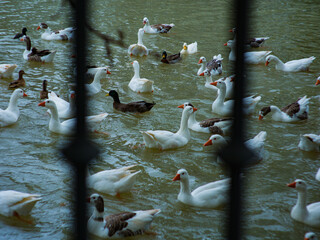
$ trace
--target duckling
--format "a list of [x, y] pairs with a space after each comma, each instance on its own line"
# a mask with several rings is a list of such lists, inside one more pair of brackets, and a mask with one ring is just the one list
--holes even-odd
[[43, 80], [42, 87], [43, 87], [40, 93], [40, 99], [44, 99], [48, 98], [47, 84], [47, 80]]
[[23, 74], [25, 74], [24, 70], [20, 70], [19, 73], [19, 77], [18, 79], [14, 81], [9, 84], [9, 89], [14, 89], [24, 87], [26, 86], [25, 79], [23, 78]]
[[27, 28], [25, 26], [23, 29], [22, 27], [22, 32], [21, 33], [17, 33], [14, 37], [13, 39], [19, 39], [25, 35], [27, 35], [26, 32], [27, 32]]
[[180, 60], [181, 60], [180, 52], [177, 54], [167, 56], [167, 55], [166, 51], [163, 51], [162, 56], [161, 62], [168, 64], [172, 64], [178, 62]]
[[113, 108], [119, 111], [125, 112], [142, 113], [149, 111], [150, 111], [155, 104], [154, 102], [152, 103], [148, 103], [144, 101], [133, 102], [125, 104], [120, 102], [118, 93], [114, 90], [112, 90], [105, 96], [110, 96], [112, 97], [114, 101], [113, 104]]

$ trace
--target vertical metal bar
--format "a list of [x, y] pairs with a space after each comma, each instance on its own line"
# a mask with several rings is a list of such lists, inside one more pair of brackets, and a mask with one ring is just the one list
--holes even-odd
[[88, 162], [98, 154], [97, 148], [89, 141], [87, 131], [85, 119], [87, 103], [85, 88], [86, 52], [86, 45], [87, 37], [86, 30], [87, 0], [78, 0], [74, 1], [70, 0], [70, 2], [75, 8], [76, 31], [75, 38], [76, 68], [76, 113], [77, 121], [74, 138], [70, 145], [63, 149], [62, 152], [71, 164], [74, 170], [74, 175], [75, 183], [74, 181], [75, 190], [74, 188], [75, 203], [73, 211], [74, 213], [74, 220], [73, 239], [80, 240], [87, 240], [87, 220], [86, 213], [87, 215], [86, 202], [86, 169]]

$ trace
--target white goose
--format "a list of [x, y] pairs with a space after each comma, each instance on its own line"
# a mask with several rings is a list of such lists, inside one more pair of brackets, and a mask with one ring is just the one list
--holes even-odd
[[139, 75], [140, 69], [140, 67], [138, 61], [133, 61], [132, 63], [134, 71], [134, 75], [128, 85], [130, 89], [136, 92], [141, 93], [148, 93], [153, 92], [154, 88], [153, 89], [153, 84], [154, 82], [145, 78], [140, 78], [140, 73]]
[[[244, 144], [254, 152], [258, 158], [257, 161], [261, 161], [264, 157], [264, 145], [267, 135], [268, 134], [264, 131], [260, 131], [254, 138], [247, 140]], [[222, 136], [217, 134], [213, 134], [205, 144], [204, 142], [204, 146], [208, 146], [212, 145], [214, 149], [214, 151], [219, 151], [223, 149], [228, 143], [226, 139]]]
[[191, 192], [189, 184], [189, 176], [187, 170], [183, 169], [179, 169], [177, 173], [173, 180], [174, 181], [180, 180], [180, 191], [178, 195], [178, 200], [185, 204], [197, 207], [206, 208], [220, 208], [228, 202], [228, 195], [230, 184], [230, 179], [225, 179], [209, 183], [199, 187], [195, 189]]
[[320, 83], [320, 76], [319, 76], [316, 81], [315, 85], [319, 85]]
[[147, 33], [151, 34], [158, 33], [168, 33], [170, 30], [174, 25], [173, 23], [169, 24], [160, 24], [150, 25], [149, 21], [147, 17], [144, 17], [143, 22], [144, 25], [143, 30]]
[[316, 179], [316, 180], [320, 181], [320, 168], [319, 168], [315, 177]]
[[[256, 64], [265, 63], [266, 59], [266, 57], [273, 51], [253, 51], [249, 52], [245, 52], [244, 55], [244, 61], [249, 64]], [[228, 48], [231, 48], [231, 50], [229, 54], [229, 60], [232, 61], [236, 61], [235, 48], [235, 43], [233, 40], [229, 40], [228, 42], [223, 45], [230, 47]]]
[[298, 60], [294, 60], [284, 63], [277, 57], [273, 55], [269, 55], [266, 59], [265, 65], [268, 66], [268, 65], [271, 61], [275, 61], [276, 63], [275, 69], [280, 70], [288, 72], [309, 71], [309, 67], [315, 58], [314, 56], [307, 58], [300, 59]]
[[7, 190], [5, 191], [0, 191], [0, 214], [8, 217], [13, 216], [19, 217], [20, 215], [24, 216], [29, 214], [36, 203], [37, 201], [41, 200], [40, 195], [36, 194], [32, 194], [20, 192], [12, 190]]
[[[188, 128], [194, 131], [199, 132], [217, 134], [227, 135], [230, 134], [230, 130], [233, 122], [232, 118], [212, 118], [204, 120], [200, 122], [196, 121], [195, 114], [197, 113], [193, 112], [189, 118], [188, 121]], [[183, 110], [186, 106], [190, 106], [194, 108], [194, 107], [191, 103], [187, 102], [177, 107], [179, 108], [183, 108]]]
[[205, 57], [203, 56], [199, 58], [198, 64], [199, 64], [201, 65], [197, 73], [198, 77], [199, 76], [204, 72], [207, 62]]
[[92, 188], [100, 192], [114, 196], [117, 195], [119, 196], [120, 193], [129, 192], [133, 186], [136, 180], [137, 174], [142, 171], [138, 170], [140, 171], [130, 170], [137, 165], [133, 165], [116, 169], [114, 169], [101, 171], [92, 175], [90, 175], [88, 171], [87, 183], [89, 188]]
[[147, 48], [143, 45], [143, 41], [142, 41], [144, 33], [144, 31], [141, 27], [138, 32], [138, 42], [137, 44], [133, 44], [129, 46], [128, 50], [128, 54], [131, 56], [138, 56], [142, 57], [143, 56], [147, 56], [149, 52]]
[[[49, 99], [48, 99], [43, 102], [39, 103], [38, 106], [46, 107], [46, 108], [50, 109], [51, 113], [51, 117], [49, 123], [49, 130], [55, 133], [65, 135], [72, 135], [74, 132], [74, 128], [76, 123], [76, 119], [74, 118], [66, 120], [62, 122], [60, 122], [58, 113], [57, 108], [55, 102]], [[86, 117], [86, 121], [89, 123], [96, 123], [100, 122], [105, 119], [108, 115], [107, 113], [103, 113], [98, 115], [88, 116]]]
[[299, 140], [298, 148], [304, 151], [311, 151], [320, 152], [320, 135], [312, 134], [303, 134], [305, 135], [300, 135], [300, 142]]
[[272, 105], [267, 107], [262, 108], [259, 113], [259, 120], [262, 120], [268, 113], [272, 112], [272, 119], [276, 121], [285, 122], [295, 122], [307, 119], [308, 118], [309, 106], [308, 106], [310, 98], [305, 97], [299, 99], [295, 102], [288, 105], [280, 109], [276, 106]]
[[27, 36], [25, 36], [21, 38], [20, 41], [25, 41], [26, 43], [26, 48], [23, 54], [23, 58], [26, 60], [30, 61], [43, 62], [52, 62], [54, 59], [56, 52], [57, 51], [45, 50], [38, 50], [38, 49], [34, 47], [31, 50], [31, 41], [29, 37]]
[[213, 90], [217, 92], [220, 90], [215, 86], [211, 84], [213, 82], [211, 73], [210, 72], [208, 69], [206, 69], [198, 76], [204, 76], [206, 80], [205, 85], [205, 87]]
[[185, 43], [183, 44], [183, 48], [180, 52], [180, 54], [193, 54], [197, 52], [198, 51], [197, 48], [197, 42], [196, 42], [189, 44]]
[[[55, 102], [57, 109], [59, 117], [60, 118], [71, 118], [75, 117], [76, 113], [75, 98], [75, 93], [74, 91], [70, 91], [69, 96], [69, 102], [57, 96], [58, 95], [54, 92], [52, 91], [48, 93], [48, 99], [52, 100]], [[49, 108], [47, 111], [50, 115], [51, 113], [50, 109]]]
[[110, 72], [105, 69], [99, 69], [95, 75], [93, 80], [91, 84], [85, 84], [86, 90], [87, 90], [87, 94], [88, 96], [92, 96], [100, 92], [101, 90], [101, 79], [106, 78], [106, 74], [110, 74]]
[[188, 127], [188, 119], [193, 112], [197, 110], [196, 109], [191, 107], [192, 106], [188, 106], [186, 107], [185, 107], [182, 113], [181, 123], [180, 125], [180, 129], [175, 133], [169, 131], [161, 130], [157, 130], [141, 131], [145, 145], [146, 147], [151, 148], [157, 148], [161, 150], [176, 148], [181, 147], [185, 145], [189, 142], [190, 138], [190, 133]]
[[76, 29], [72, 27], [69, 27], [62, 30], [52, 31], [48, 26], [46, 23], [40, 23], [38, 27], [37, 26], [37, 30], [41, 29], [45, 29], [45, 31], [41, 36], [42, 39], [47, 40], [71, 40], [73, 37], [74, 33]]
[[317, 202], [307, 205], [307, 185], [305, 181], [298, 179], [295, 180], [295, 181], [289, 184], [288, 183], [288, 187], [295, 188], [298, 192], [298, 197], [296, 205], [292, 208], [291, 213], [291, 217], [295, 220], [301, 222], [310, 226], [319, 228], [320, 226], [320, 202]]
[[315, 234], [316, 233], [311, 232], [307, 232], [304, 237], [304, 240], [317, 240], [317, 238]]
[[[232, 116], [233, 112], [233, 108], [234, 100], [229, 100], [225, 102], [226, 94], [226, 84], [223, 80], [218, 80], [210, 84], [216, 86], [220, 90], [216, 99], [213, 103], [212, 106], [212, 112], [216, 113], [222, 116]], [[256, 105], [261, 99], [261, 96], [253, 97], [255, 96], [248, 96], [250, 97], [243, 98], [243, 106], [244, 114], [248, 115], [249, 114], [253, 113]]]
[[95, 193], [91, 195], [88, 199], [89, 203], [94, 206], [94, 210], [92, 216], [89, 218], [87, 226], [89, 233], [93, 234], [102, 238], [119, 238], [133, 236], [142, 234], [148, 230], [154, 218], [157, 214], [161, 212], [160, 209], [145, 210], [119, 213], [107, 216], [105, 216], [104, 209], [104, 200], [100, 195]]
[[13, 124], [17, 122], [20, 115], [20, 112], [18, 106], [18, 99], [22, 97], [26, 97], [27, 96], [22, 89], [16, 89], [11, 95], [10, 100], [8, 106], [5, 110], [1, 109], [0, 110], [0, 127], [5, 127], [9, 125]]
[[0, 64], [0, 78], [12, 78], [13, 73], [17, 66], [16, 64]]

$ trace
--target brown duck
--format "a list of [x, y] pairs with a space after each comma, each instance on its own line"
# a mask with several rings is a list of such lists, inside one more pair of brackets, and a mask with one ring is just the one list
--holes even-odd
[[48, 97], [47, 84], [47, 80], [43, 80], [42, 87], [42, 89], [40, 93], [40, 99], [47, 99]]
[[153, 103], [149, 103], [144, 101], [133, 102], [125, 104], [120, 102], [118, 93], [114, 90], [112, 90], [105, 96], [110, 96], [112, 97], [114, 101], [113, 104], [113, 108], [119, 111], [125, 112], [142, 113], [149, 111], [150, 111], [155, 104], [153, 101]]
[[12, 89], [24, 87], [26, 86], [25, 79], [23, 78], [23, 74], [25, 74], [24, 70], [20, 70], [19, 73], [19, 77], [18, 79], [14, 81], [9, 84], [9, 89]]
[[165, 50], [164, 52], [163, 50], [161, 62], [168, 64], [173, 64], [181, 60], [180, 51], [178, 54], [170, 55], [168, 56]]

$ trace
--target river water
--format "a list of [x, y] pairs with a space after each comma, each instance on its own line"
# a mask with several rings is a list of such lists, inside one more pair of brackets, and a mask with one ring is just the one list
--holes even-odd
[[[232, 62], [228, 61], [229, 49], [222, 44], [234, 37], [228, 31], [233, 26], [230, 21], [232, 1], [180, 1], [172, 3], [167, 1], [108, 1], [96, 0], [90, 4], [91, 22], [95, 28], [116, 38], [118, 28], [124, 32], [126, 45], [137, 43], [137, 31], [142, 25], [142, 17], [148, 17], [151, 24], [160, 23], [175, 23], [174, 27], [169, 34], [157, 35], [145, 35], [143, 42], [154, 54], [139, 60], [141, 76], [154, 80], [155, 90], [153, 94], [136, 94], [127, 87], [133, 75], [131, 62], [136, 59], [127, 55], [127, 49], [112, 45], [112, 61], [107, 59], [103, 42], [90, 34], [89, 45], [90, 64], [110, 66], [111, 75], [101, 82], [103, 90], [89, 102], [90, 113], [109, 112], [107, 119], [96, 127], [100, 131], [110, 134], [91, 134], [100, 151], [99, 157], [92, 162], [90, 171], [93, 172], [135, 164], [140, 172], [132, 192], [122, 195], [121, 199], [104, 195], [106, 209], [109, 214], [123, 211], [154, 208], [159, 208], [163, 211], [154, 220], [153, 229], [158, 235], [135, 237], [141, 239], [225, 239], [226, 209], [214, 210], [191, 207], [178, 202], [179, 182], [171, 182], [178, 169], [185, 168], [189, 172], [192, 188], [227, 176], [209, 147], [202, 147], [211, 134], [191, 132], [192, 138], [185, 147], [167, 151], [144, 149], [140, 130], [160, 129], [178, 131], [182, 111], [176, 107], [189, 100], [197, 109], [197, 120], [213, 117], [211, 105], [216, 93], [204, 87], [205, 79], [196, 75], [199, 57], [204, 56], [208, 59], [220, 53], [223, 57], [223, 77], [231, 74]], [[297, 193], [285, 185], [300, 177], [308, 182], [309, 202], [320, 201], [319, 183], [313, 178], [320, 164], [318, 153], [304, 153], [297, 148], [300, 133], [319, 133], [319, 88], [313, 84], [320, 73], [319, 61], [320, 45], [319, 31], [320, 7], [316, 0], [292, 1], [278, 0], [258, 1], [251, 6], [253, 16], [250, 20], [250, 37], [270, 36], [262, 50], [272, 50], [273, 54], [286, 61], [312, 56], [317, 57], [308, 72], [290, 73], [275, 70], [274, 64], [248, 66], [249, 92], [263, 96], [254, 115], [247, 117], [247, 138], [251, 138], [261, 131], [267, 131], [266, 156], [263, 161], [247, 170], [244, 175], [246, 181], [244, 215], [244, 239], [302, 239], [305, 232], [313, 231], [320, 235], [320, 231], [290, 219], [290, 211], [296, 200]], [[53, 29], [68, 27], [72, 16], [68, 5], [61, 5], [59, 1], [25, 1], [11, 0], [0, 2], [0, 63], [16, 63], [25, 73], [27, 98], [18, 100], [21, 113], [19, 121], [12, 126], [0, 129], [1, 141], [0, 149], [1, 159], [0, 190], [8, 189], [41, 194], [43, 199], [37, 203], [28, 219], [34, 222], [30, 225], [13, 218], [0, 217], [0, 239], [69, 239], [72, 233], [72, 194], [73, 172], [58, 150], [66, 145], [68, 138], [49, 132], [48, 127], [49, 118], [44, 108], [38, 107], [41, 84], [44, 79], [48, 80], [48, 88], [57, 92], [66, 100], [68, 92], [68, 84], [72, 79], [72, 43], [41, 40], [37, 27], [40, 22], [45, 22]], [[268, 116], [262, 121], [258, 121], [258, 111], [264, 106], [272, 105], [284, 106], [305, 95], [311, 98], [309, 120], [293, 124], [275, 122]], [[26, 25], [33, 45], [41, 49], [57, 49], [55, 61], [51, 64], [28, 63], [21, 58], [26, 44], [11, 38]], [[123, 102], [142, 100], [157, 102], [150, 112], [139, 115], [121, 113], [112, 109], [112, 99], [104, 94], [111, 89], [117, 90]], [[190, 43], [198, 41], [198, 53], [186, 57], [179, 63], [172, 65], [163, 65], [155, 55], [165, 50], [170, 54], [180, 51], [184, 42]], [[0, 107], [5, 108], [12, 91], [7, 88], [12, 79], [0, 80]]]

